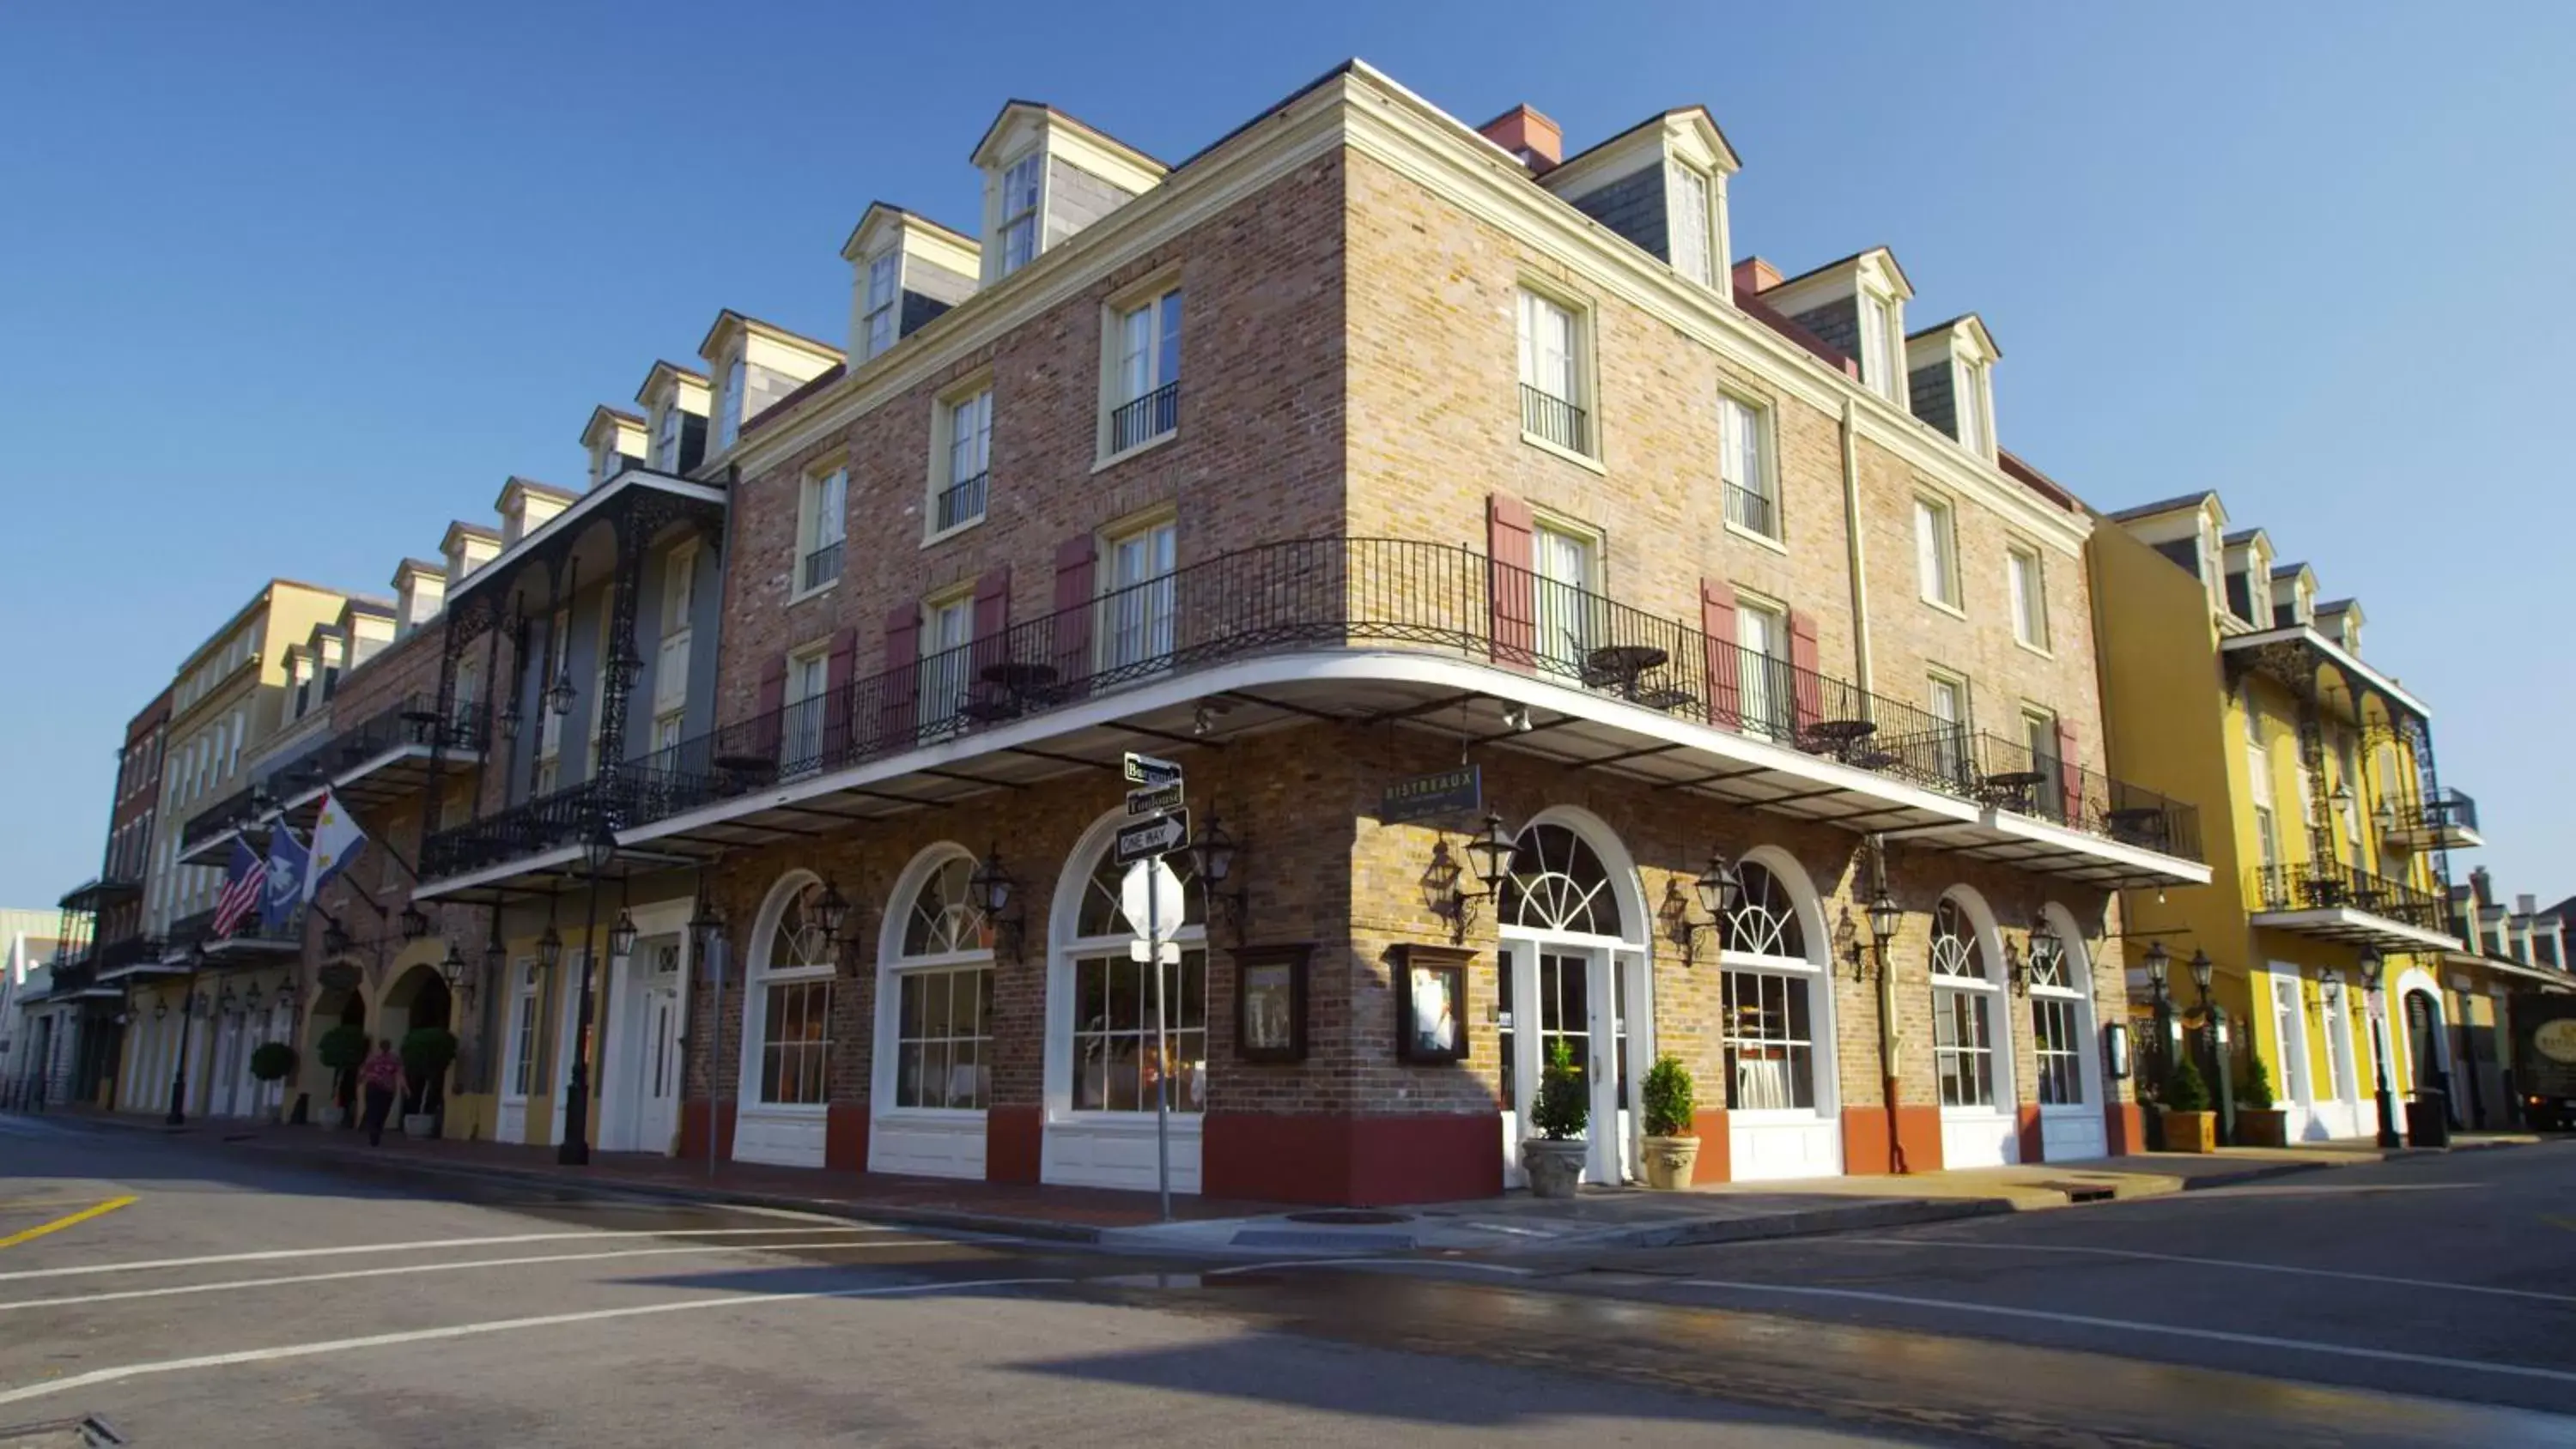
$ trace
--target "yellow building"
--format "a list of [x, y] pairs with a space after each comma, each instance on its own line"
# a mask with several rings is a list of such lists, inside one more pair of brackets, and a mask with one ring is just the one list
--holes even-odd
[[[2226, 1047], [2225, 1108], [2242, 1109], [2253, 1061], [2261, 1061], [2290, 1141], [2369, 1137], [2379, 1128], [2374, 1092], [2383, 1073], [2400, 1123], [2416, 1090], [2449, 1087], [2455, 1123], [2472, 1093], [2474, 1032], [2496, 1026], [2500, 978], [2456, 937], [2449, 905], [2451, 852], [2479, 846], [2473, 800], [2438, 783], [2429, 705], [2362, 657], [2363, 610], [2352, 600], [2319, 601], [2316, 575], [2306, 564], [2282, 561], [2262, 529], [2233, 531], [2218, 495], [2204, 492], [2112, 514], [2089, 542], [2110, 769], [2120, 777], [2199, 804], [2212, 885], [2131, 893], [2125, 904], [2133, 963], [2165, 947], [2172, 1034], [2160, 1040], [2149, 971], [2133, 970], [2143, 1089], [2150, 1095], [2176, 1041], [2206, 1053], [2205, 1031], [2217, 1024]], [[2240, 1140], [2258, 1140], [2268, 1123], [2229, 1111]], [[2202, 1002], [2220, 1006], [2224, 1022], [2212, 1023]]]

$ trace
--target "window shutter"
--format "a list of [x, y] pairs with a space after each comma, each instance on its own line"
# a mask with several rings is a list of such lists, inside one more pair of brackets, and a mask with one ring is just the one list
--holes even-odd
[[2063, 811], [2062, 822], [2070, 827], [2079, 826], [2083, 819], [2083, 784], [2078, 766], [2078, 736], [2076, 726], [2062, 716], [2055, 723], [2057, 753], [2060, 764], [2058, 772]]
[[846, 626], [831, 637], [826, 658], [826, 694], [821, 751], [827, 761], [844, 761], [850, 758], [852, 750], [851, 703], [857, 645], [857, 630]]
[[1494, 662], [1523, 670], [1533, 668], [1536, 639], [1535, 589], [1533, 585], [1535, 520], [1527, 504], [1509, 494], [1489, 494], [1489, 550], [1490, 636]]
[[914, 742], [918, 721], [916, 709], [920, 676], [919, 645], [921, 626], [919, 605], [908, 602], [889, 611], [885, 621], [884, 650], [885, 670], [879, 705], [879, 748], [889, 750], [907, 748]]
[[1789, 642], [1793, 679], [1793, 694], [1796, 726], [1802, 739], [1823, 714], [1822, 679], [1819, 670], [1820, 657], [1816, 621], [1811, 613], [1793, 610], [1789, 614]]
[[1010, 572], [1006, 564], [987, 572], [977, 582], [973, 605], [971, 662], [972, 670], [966, 686], [971, 693], [989, 688], [985, 681], [986, 671], [1010, 658], [1009, 620]]
[[1740, 722], [1740, 669], [1734, 588], [1727, 581], [1703, 577], [1700, 587], [1704, 664], [1707, 674], [1707, 698], [1710, 723], [1725, 728], [1734, 729]]
[[1092, 534], [1082, 533], [1062, 541], [1056, 550], [1054, 583], [1053, 662], [1057, 672], [1057, 686], [1070, 697], [1090, 675], [1097, 547]]
[[752, 727], [751, 752], [775, 762], [781, 740], [788, 663], [785, 654], [775, 654], [764, 661], [758, 685], [757, 708]]

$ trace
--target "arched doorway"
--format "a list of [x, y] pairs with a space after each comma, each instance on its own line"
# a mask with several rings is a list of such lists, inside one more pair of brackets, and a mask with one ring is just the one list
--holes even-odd
[[[2408, 970], [2398, 981], [2398, 995], [2403, 1022], [2402, 1046], [2409, 1090], [2417, 1092], [2428, 1090], [2452, 1091], [2453, 1085], [2448, 1025], [2439, 987], [2430, 975], [2420, 970]], [[2456, 1105], [2446, 1108], [2457, 1119]]]
[[2092, 965], [2086, 943], [2070, 913], [2053, 902], [2042, 907], [2041, 918], [2048, 928], [2032, 942], [2026, 969], [2043, 1158], [2051, 1163], [2108, 1155], [2108, 1139], [2092, 990]]
[[977, 861], [961, 846], [943, 843], [922, 851], [900, 876], [880, 933], [868, 1170], [982, 1179], [985, 1175], [994, 998], [993, 931], [971, 886]]
[[825, 1165], [835, 979], [835, 943], [822, 929], [818, 904], [826, 887], [813, 872], [791, 871], [774, 886], [755, 919], [745, 980], [738, 1119], [732, 1154], [737, 1160], [819, 1168]]
[[[385, 994], [383, 1007], [379, 1014], [379, 1036], [393, 1041], [399, 1052], [409, 1032], [424, 1028], [452, 1029], [453, 997], [441, 971], [433, 965], [417, 964], [399, 976]], [[400, 1109], [406, 1113], [436, 1113], [443, 1104], [445, 1084], [444, 1080], [413, 1084]]]
[[1944, 1168], [2009, 1164], [2019, 1160], [2019, 1122], [2013, 1076], [2013, 1049], [2001, 970], [2002, 946], [1993, 916], [1980, 895], [1964, 886], [1951, 888], [1936, 905], [1930, 947], [1934, 1069], [1942, 1115]]
[[1729, 1177], [1736, 1180], [1832, 1175], [1843, 1170], [1832, 987], [1821, 904], [1803, 867], [1784, 852], [1767, 847], [1748, 852], [1737, 868], [1742, 895], [1720, 931], [1724, 1103], [1727, 1113]]
[[1632, 1136], [1643, 1115], [1636, 1091], [1643, 1075], [1629, 1036], [1636, 1012], [1651, 1016], [1644, 935], [1649, 919], [1634, 869], [1609, 828], [1583, 812], [1562, 808], [1542, 813], [1520, 831], [1497, 902], [1499, 1026], [1506, 1181], [1522, 1182], [1518, 1148], [1548, 1055], [1562, 1043], [1589, 1086], [1591, 1108], [1585, 1181], [1615, 1185], [1625, 1181], [1633, 1157]]
[[1050, 922], [1046, 1088], [1047, 1120], [1040, 1173], [1045, 1181], [1144, 1189], [1155, 1187], [1157, 1098], [1168, 1081], [1170, 1174], [1173, 1191], [1200, 1191], [1202, 1129], [1207, 1093], [1205, 902], [1185, 854], [1164, 858], [1183, 886], [1183, 922], [1173, 933], [1180, 960], [1162, 967], [1165, 1023], [1157, 1043], [1154, 978], [1129, 952], [1140, 939], [1125, 918], [1120, 904], [1126, 867], [1117, 864], [1112, 847], [1124, 813], [1111, 813], [1093, 824], [1070, 855], [1056, 888]]

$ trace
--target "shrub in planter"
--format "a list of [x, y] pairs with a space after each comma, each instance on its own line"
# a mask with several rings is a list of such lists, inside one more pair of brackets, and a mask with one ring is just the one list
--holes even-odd
[[2190, 1054], [2182, 1054], [2164, 1082], [2162, 1120], [2167, 1151], [2208, 1152], [2215, 1148], [2215, 1115], [2211, 1112], [2208, 1088]]
[[297, 1055], [292, 1047], [284, 1043], [271, 1041], [261, 1044], [252, 1052], [249, 1063], [249, 1070], [254, 1079], [264, 1083], [280, 1081], [292, 1073], [297, 1061]]
[[2276, 1108], [2273, 1088], [2265, 1061], [2258, 1053], [2250, 1057], [2248, 1074], [2242, 1088], [2236, 1119], [2237, 1140], [2243, 1145], [2280, 1147], [2287, 1144], [2287, 1112]]
[[1642, 1083], [1646, 1139], [1643, 1145], [1643, 1165], [1648, 1186], [1663, 1190], [1679, 1189], [1690, 1184], [1700, 1143], [1693, 1130], [1695, 1085], [1691, 1074], [1678, 1057], [1668, 1053], [1659, 1055]]
[[458, 1051], [458, 1038], [444, 1027], [426, 1026], [408, 1031], [397, 1048], [411, 1092], [405, 1104], [404, 1132], [416, 1136], [428, 1136], [429, 1122], [415, 1129], [414, 1118], [433, 1119], [443, 1094], [439, 1088]]
[[1588, 1123], [1590, 1104], [1588, 1087], [1566, 1044], [1561, 1040], [1553, 1044], [1529, 1118], [1539, 1136], [1523, 1141], [1523, 1160], [1534, 1196], [1562, 1199], [1573, 1196], [1588, 1149], [1582, 1135]]
[[[334, 1126], [347, 1119], [355, 1072], [368, 1055], [369, 1039], [364, 1029], [358, 1025], [343, 1023], [326, 1031], [315, 1043], [315, 1058], [333, 1074], [332, 1103], [326, 1110], [325, 1126]], [[339, 1120], [332, 1120], [328, 1113], [341, 1113]]]

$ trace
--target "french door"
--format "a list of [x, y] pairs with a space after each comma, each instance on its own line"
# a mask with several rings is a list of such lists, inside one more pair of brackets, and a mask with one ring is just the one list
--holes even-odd
[[1506, 1182], [1525, 1183], [1519, 1159], [1520, 1140], [1536, 1132], [1531, 1116], [1544, 1067], [1553, 1049], [1562, 1043], [1584, 1077], [1589, 1097], [1587, 1182], [1618, 1185], [1631, 1175], [1633, 1134], [1641, 1116], [1635, 1059], [1644, 1048], [1630, 1041], [1631, 1003], [1643, 1003], [1643, 956], [1625, 949], [1508, 939], [1501, 945], [1498, 992]]

